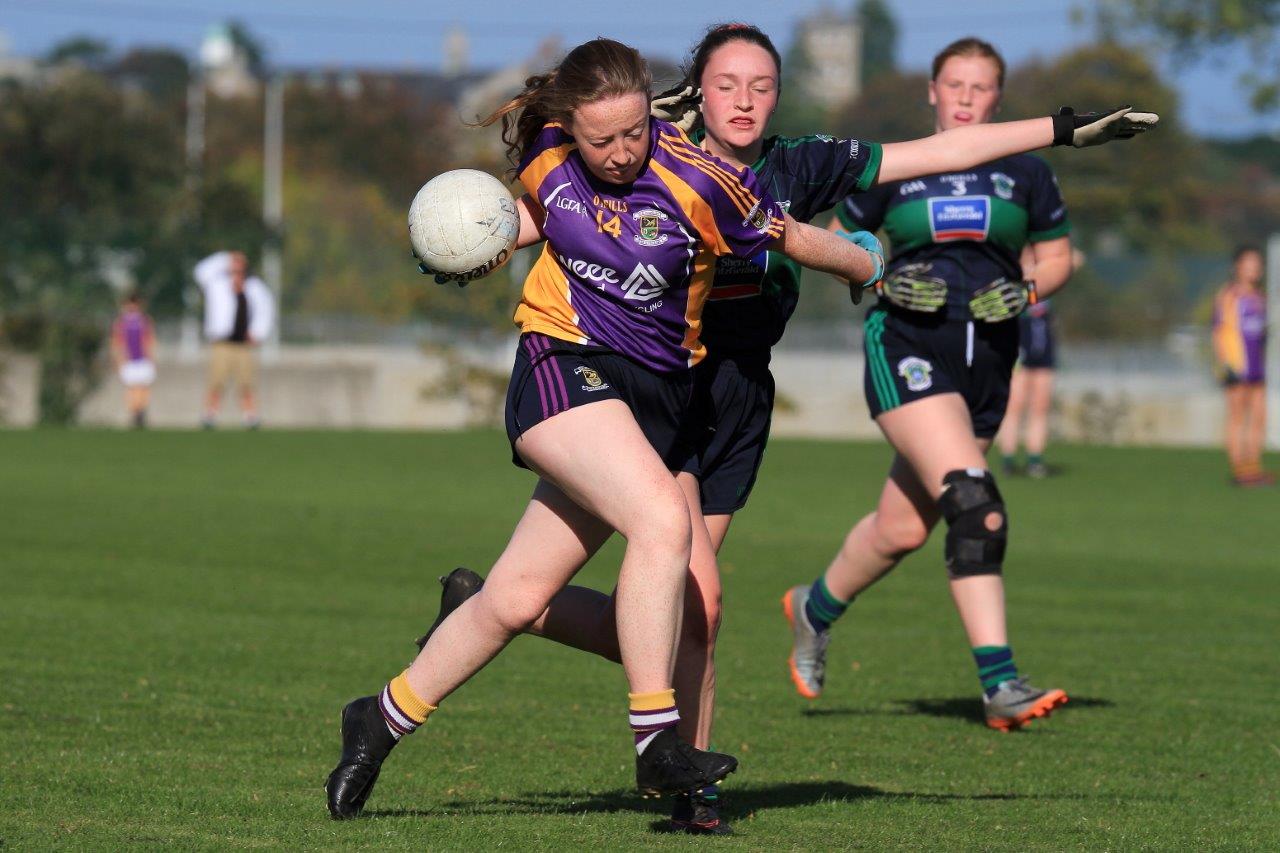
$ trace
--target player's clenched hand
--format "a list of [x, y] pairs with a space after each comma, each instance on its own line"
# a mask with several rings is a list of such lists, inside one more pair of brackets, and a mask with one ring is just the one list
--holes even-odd
[[1054, 136], [1053, 145], [1070, 145], [1080, 148], [1101, 145], [1113, 139], [1129, 139], [1157, 125], [1160, 117], [1154, 113], [1136, 112], [1128, 105], [1105, 112], [1093, 112], [1078, 114], [1070, 107], [1062, 107], [1058, 113], [1052, 117], [1054, 125]]
[[445, 284], [451, 282], [455, 283], [459, 288], [466, 287], [470, 280], [467, 273], [449, 273], [431, 269], [418, 255], [416, 249], [411, 252], [417, 263], [418, 270], [421, 274], [433, 276], [436, 284]]
[[970, 300], [969, 305], [973, 318], [985, 322], [999, 322], [1015, 317], [1023, 312], [1027, 306], [1036, 302], [1035, 283], [1028, 281], [1011, 281], [1001, 278], [978, 289]]
[[702, 99], [701, 89], [682, 82], [654, 97], [651, 101], [651, 116], [675, 125], [687, 133], [691, 131], [699, 116]]
[[884, 270], [883, 248], [877, 237], [871, 232], [865, 230], [852, 232], [841, 229], [835, 231], [836, 235], [852, 243], [867, 252], [871, 258], [873, 266], [873, 271], [869, 278], [860, 284], [850, 283], [850, 294], [852, 302], [856, 305], [860, 303], [865, 289], [874, 286], [881, 280]]

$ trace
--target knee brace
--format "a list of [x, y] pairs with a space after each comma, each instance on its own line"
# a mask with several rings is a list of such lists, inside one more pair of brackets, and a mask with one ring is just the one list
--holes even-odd
[[[991, 473], [982, 469], [956, 469], [945, 475], [939, 505], [948, 526], [945, 548], [946, 567], [951, 578], [990, 574], [1001, 575], [1009, 528], [1004, 503]], [[998, 524], [993, 530], [988, 524], [998, 519]]]

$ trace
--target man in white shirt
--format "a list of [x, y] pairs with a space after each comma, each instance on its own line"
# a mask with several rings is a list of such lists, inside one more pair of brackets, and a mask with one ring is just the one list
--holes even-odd
[[246, 427], [256, 428], [259, 424], [256, 395], [256, 347], [270, 336], [275, 317], [274, 297], [262, 280], [248, 274], [247, 258], [241, 251], [226, 251], [213, 254], [196, 264], [194, 277], [203, 294], [205, 307], [204, 332], [211, 345], [207, 392], [202, 424], [206, 428], [213, 428], [224, 388], [233, 378], [240, 391], [242, 413]]

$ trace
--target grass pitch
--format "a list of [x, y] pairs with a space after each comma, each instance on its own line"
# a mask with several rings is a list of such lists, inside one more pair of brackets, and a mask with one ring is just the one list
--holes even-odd
[[[785, 587], [815, 577], [854, 519], [873, 505], [889, 458], [884, 445], [775, 441], [758, 488], [722, 553], [726, 605], [716, 743], [743, 761], [725, 790], [737, 837], [703, 841], [655, 833], [665, 809], [634, 794], [623, 676], [613, 665], [533, 638], [521, 638], [391, 756], [365, 819], [341, 824], [328, 820], [321, 786], [338, 753], [338, 710], [350, 698], [375, 691], [410, 659], [411, 641], [435, 616], [438, 576], [459, 563], [485, 571], [506, 540], [533, 483], [508, 463], [500, 434], [133, 433], [0, 431], [0, 843], [7, 849], [291, 847], [404, 849], [763, 848], [1103, 849], [1280, 847], [1280, 724], [1277, 719], [1280, 571], [1280, 503], [1275, 492], [1231, 490], [1218, 452], [1054, 448], [1064, 474], [1043, 483], [1003, 478], [1014, 530], [1007, 570], [1012, 639], [1019, 667], [1039, 684], [1067, 688], [1072, 703], [1022, 734], [1002, 735], [981, 726], [976, 674], [944, 583], [939, 537], [858, 601], [835, 630], [826, 695], [812, 704], [795, 696], [784, 669], [789, 640], [777, 602]], [[579, 579], [609, 588], [620, 550], [614, 542]]]

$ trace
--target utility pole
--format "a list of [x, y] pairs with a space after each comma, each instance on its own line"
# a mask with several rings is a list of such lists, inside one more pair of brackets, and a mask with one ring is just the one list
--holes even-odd
[[277, 306], [277, 316], [266, 351], [274, 356], [278, 353], [284, 316], [282, 243], [283, 207], [284, 77], [279, 73], [269, 78], [265, 86], [263, 215], [268, 235], [263, 254], [263, 273], [265, 281], [274, 294]]
[[[200, 191], [202, 183], [205, 142], [206, 89], [200, 68], [193, 62], [187, 93], [186, 136], [185, 142], [186, 164], [186, 188], [191, 197], [192, 205], [189, 214], [198, 222], [200, 218]], [[195, 358], [199, 348], [199, 323], [196, 315], [199, 305], [199, 298], [196, 288], [188, 281], [186, 286], [182, 289], [184, 308], [180, 324], [180, 352], [184, 357]]]

